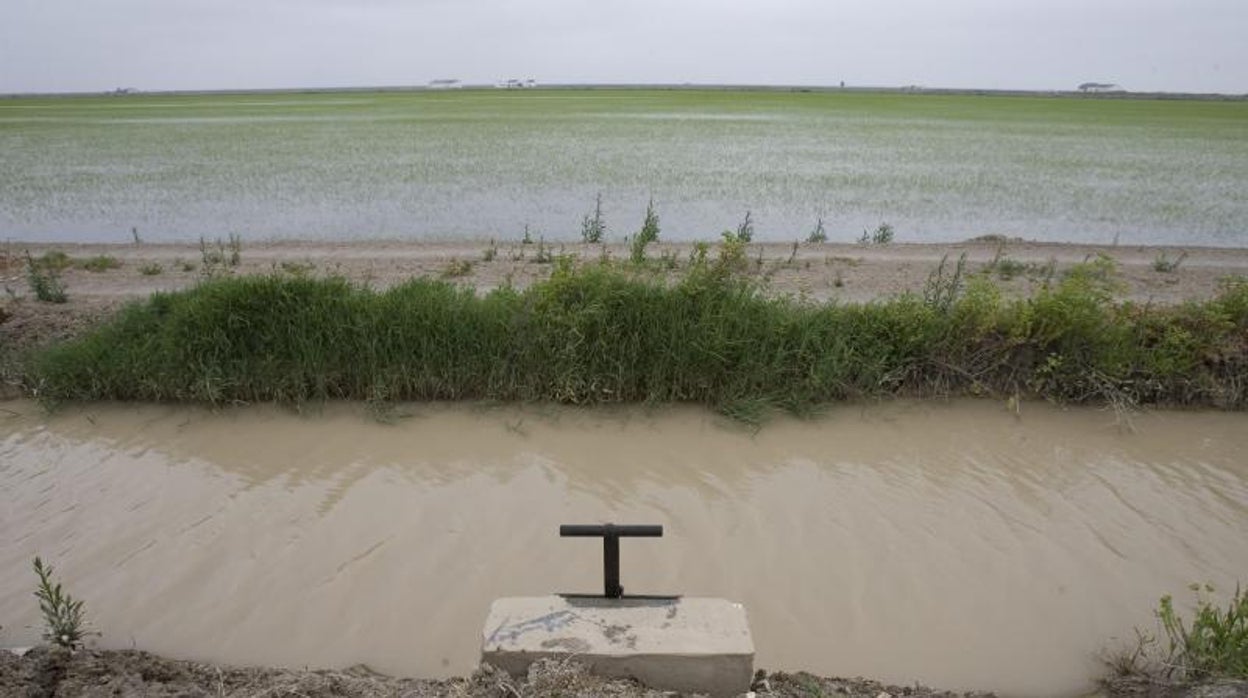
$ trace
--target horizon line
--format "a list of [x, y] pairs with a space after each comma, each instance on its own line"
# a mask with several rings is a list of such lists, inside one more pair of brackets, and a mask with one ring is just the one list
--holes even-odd
[[[1112, 91], [1086, 91], [1075, 88], [934, 87], [917, 84], [899, 85], [842, 84], [677, 82], [666, 83], [614, 82], [565, 82], [537, 83], [531, 86], [507, 87], [500, 84], [506, 81], [488, 82], [462, 82], [453, 78], [434, 79], [422, 84], [256, 87], [184, 88], [148, 90], [127, 86], [98, 90], [81, 90], [0, 92], [0, 98], [47, 97], [169, 95], [284, 93], [381, 92], [442, 92], [456, 89], [516, 91], [551, 89], [618, 89], [715, 90], [817, 92], [878, 92], [952, 94], [1077, 96], [1102, 98], [1145, 97], [1167, 97], [1248, 99], [1248, 92], [1201, 92], [1162, 90], [1133, 91], [1121, 87]], [[454, 80], [455, 87], [436, 87], [432, 84], [438, 80]]]

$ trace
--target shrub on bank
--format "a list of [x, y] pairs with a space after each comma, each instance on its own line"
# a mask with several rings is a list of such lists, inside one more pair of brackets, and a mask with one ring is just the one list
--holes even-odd
[[1027, 299], [1006, 300], [987, 277], [952, 281], [943, 291], [864, 304], [819, 304], [766, 296], [719, 261], [702, 260], [670, 287], [634, 278], [608, 267], [559, 265], [549, 279], [522, 290], [502, 287], [483, 296], [441, 281], [415, 280], [380, 292], [341, 280], [258, 276], [209, 280], [190, 290], [159, 294], [129, 306], [94, 333], [39, 353], [28, 366], [28, 386], [50, 400], [204, 401], [214, 403], [335, 399], [400, 400], [484, 399], [550, 401], [575, 404], [611, 402], [695, 402], [749, 417], [768, 407], [801, 412], [830, 401], [867, 396], [907, 394], [1019, 394], [1075, 402], [1204, 404], [1236, 408], [1248, 406], [1248, 283], [1230, 283], [1212, 300], [1168, 308], [1115, 302], [1111, 270], [1095, 263], [1076, 268], [1067, 278]]

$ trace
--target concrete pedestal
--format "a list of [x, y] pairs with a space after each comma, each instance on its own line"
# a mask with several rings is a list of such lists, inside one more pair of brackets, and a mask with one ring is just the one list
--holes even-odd
[[753, 673], [754, 649], [743, 605], [713, 598], [634, 598], [612, 599], [594, 597], [548, 596], [505, 598], [493, 602], [483, 632], [482, 661], [515, 675], [524, 675], [532, 662], [545, 657], [568, 658], [586, 664], [594, 674], [610, 677], [632, 677], [655, 689], [708, 693], [719, 697], [747, 693]]

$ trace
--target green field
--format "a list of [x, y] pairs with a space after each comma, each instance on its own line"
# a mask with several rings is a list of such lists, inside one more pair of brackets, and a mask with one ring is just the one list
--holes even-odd
[[0, 237], [31, 240], [123, 241], [135, 226], [147, 240], [184, 240], [235, 232], [250, 238], [516, 238], [526, 224], [551, 239], [571, 239], [600, 191], [611, 236], [619, 239], [639, 226], [648, 198], [654, 197], [667, 239], [713, 238], [751, 209], [761, 240], [802, 238], [821, 215], [833, 240], [850, 240], [884, 220], [896, 227], [900, 241], [953, 240], [988, 233], [1047, 240], [1244, 246], [1248, 235], [1248, 102], [1055, 98], [853, 92], [567, 89], [508, 91], [266, 93], [0, 99]]

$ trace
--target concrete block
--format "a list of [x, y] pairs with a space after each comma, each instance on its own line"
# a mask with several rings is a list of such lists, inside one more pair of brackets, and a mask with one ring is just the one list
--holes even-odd
[[533, 662], [544, 657], [572, 658], [589, 666], [593, 673], [609, 677], [632, 677], [655, 689], [708, 693], [715, 696], [739, 695], [748, 691], [753, 673], [754, 648], [743, 605], [716, 598], [608, 598], [568, 596], [502, 598], [493, 603], [483, 631], [482, 661], [521, 677]]

